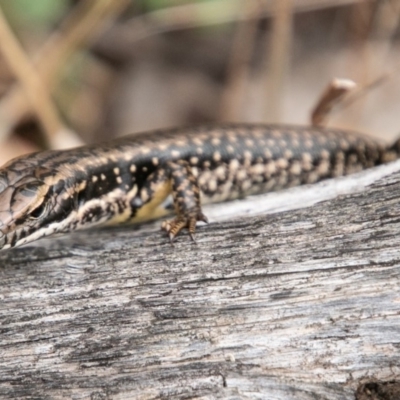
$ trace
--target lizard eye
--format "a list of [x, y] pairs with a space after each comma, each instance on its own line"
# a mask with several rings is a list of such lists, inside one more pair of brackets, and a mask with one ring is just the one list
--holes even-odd
[[39, 218], [45, 210], [46, 207], [45, 194], [43, 191], [43, 183], [36, 181], [32, 181], [24, 184], [16, 188], [12, 196], [10, 207], [16, 218], [18, 214], [22, 217], [24, 215], [30, 218]]
[[29, 217], [33, 219], [38, 219], [42, 217], [44, 215], [47, 208], [47, 207], [44, 201], [43, 203], [36, 208], [30, 213]]

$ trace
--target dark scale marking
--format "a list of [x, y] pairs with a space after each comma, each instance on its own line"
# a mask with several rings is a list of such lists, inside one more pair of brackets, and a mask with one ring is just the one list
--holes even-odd
[[[0, 240], [0, 248], [11, 242], [14, 246], [22, 237], [31, 240], [50, 234], [54, 226], [57, 231], [67, 231], [88, 226], [99, 220], [116, 220], [120, 222], [134, 218], [150, 219], [157, 215], [152, 213], [171, 209], [171, 202], [164, 201], [171, 193], [177, 218], [162, 224], [172, 238], [183, 228], [188, 228], [190, 235], [194, 232], [196, 221], [206, 219], [201, 211], [200, 192], [206, 201], [221, 201], [319, 180], [352, 172], [394, 159], [400, 152], [400, 140], [389, 148], [362, 136], [338, 130], [295, 126], [238, 124], [236, 125], [206, 126], [197, 128], [162, 130], [124, 137], [108, 143], [62, 151], [50, 151], [32, 154], [11, 161], [0, 170], [0, 232], [3, 236]], [[43, 186], [36, 192], [23, 187], [30, 181], [40, 182]], [[39, 207], [42, 203], [46, 211], [42, 217]], [[18, 190], [20, 198], [14, 200]]]
[[85, 212], [83, 216], [82, 217], [82, 223], [99, 220], [100, 219], [102, 218], [104, 210], [103, 209], [101, 206], [97, 206], [95, 207], [90, 209], [89, 211]]

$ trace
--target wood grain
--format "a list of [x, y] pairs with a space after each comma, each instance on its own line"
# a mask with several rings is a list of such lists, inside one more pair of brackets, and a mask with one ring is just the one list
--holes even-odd
[[[380, 178], [360, 192], [344, 195], [304, 208], [272, 214], [240, 217], [198, 228], [196, 245], [182, 235], [173, 248], [155, 223], [140, 227], [82, 232], [60, 238], [41, 241], [37, 245], [0, 253], [0, 399], [301, 399], [355, 399], [357, 388], [369, 382], [397, 381], [400, 376], [400, 166], [396, 166], [398, 172]], [[301, 208], [301, 196], [296, 198], [297, 206]]]

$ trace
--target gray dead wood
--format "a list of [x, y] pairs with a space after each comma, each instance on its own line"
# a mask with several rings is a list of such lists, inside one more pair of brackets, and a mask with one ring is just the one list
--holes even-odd
[[[140, 227], [92, 231], [39, 242], [35, 245], [0, 253], [0, 399], [204, 399], [353, 400], [358, 387], [374, 389], [372, 382], [389, 382], [384, 387], [390, 392], [400, 377], [400, 168], [398, 163], [338, 181], [290, 191], [298, 209], [271, 214], [252, 215], [260, 202], [259, 197], [246, 201], [250, 214], [198, 228], [196, 245], [183, 235], [172, 248], [155, 223]], [[326, 199], [332, 184], [341, 186], [367, 178], [366, 187], [343, 194]], [[305, 199], [309, 190], [324, 194], [326, 200], [310, 206]], [[229, 205], [223, 205], [208, 212], [222, 215]], [[373, 175], [385, 168], [392, 168], [379, 176]], [[279, 194], [261, 199], [280, 199]]]

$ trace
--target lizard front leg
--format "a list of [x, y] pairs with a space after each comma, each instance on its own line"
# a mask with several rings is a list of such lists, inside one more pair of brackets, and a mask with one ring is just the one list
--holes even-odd
[[168, 233], [172, 243], [176, 236], [183, 228], [187, 228], [191, 239], [194, 240], [194, 234], [197, 221], [209, 222], [207, 218], [203, 213], [201, 209], [200, 196], [200, 191], [196, 177], [192, 173], [190, 166], [186, 161], [178, 161], [174, 162], [169, 162], [168, 165], [172, 187], [172, 192], [173, 200], [176, 216], [174, 219], [164, 221], [161, 228]]
[[170, 194], [172, 194], [174, 209], [176, 214], [175, 218], [163, 222], [161, 228], [167, 232], [172, 243], [177, 235], [182, 229], [187, 228], [191, 239], [194, 240], [194, 234], [197, 221], [209, 222], [201, 210], [200, 191], [196, 177], [194, 175], [188, 162], [183, 160], [177, 160], [168, 162], [158, 168], [155, 172], [148, 177], [147, 181], [141, 191], [141, 199], [144, 200], [142, 208], [138, 213], [147, 216], [161, 214], [160, 206]]

